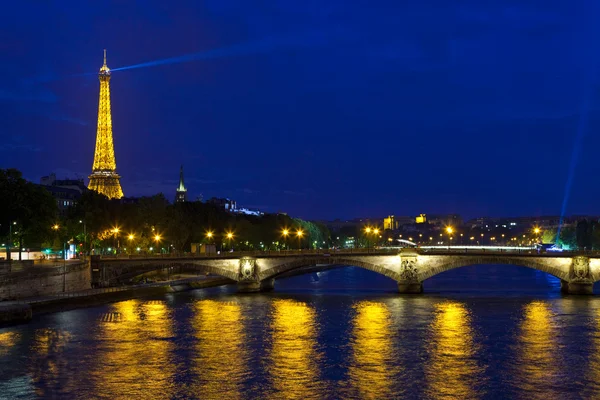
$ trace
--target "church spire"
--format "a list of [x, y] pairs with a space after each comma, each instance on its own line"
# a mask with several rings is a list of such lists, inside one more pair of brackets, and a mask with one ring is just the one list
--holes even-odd
[[179, 202], [183, 202], [187, 201], [187, 189], [185, 188], [184, 181], [183, 165], [181, 165], [180, 170], [180, 176], [179, 185], [177, 189], [176, 190], [175, 202], [177, 203]]
[[187, 190], [184, 185], [184, 180], [183, 165], [181, 165], [180, 170], [180, 179], [178, 191], [187, 191]]

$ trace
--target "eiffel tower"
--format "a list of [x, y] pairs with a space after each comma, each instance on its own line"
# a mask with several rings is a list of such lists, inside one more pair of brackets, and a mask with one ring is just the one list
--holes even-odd
[[116, 165], [113, 141], [109, 83], [111, 75], [110, 70], [107, 66], [106, 61], [106, 50], [104, 50], [104, 63], [99, 72], [100, 89], [97, 130], [96, 143], [92, 173], [89, 177], [90, 180], [88, 188], [106, 196], [111, 199], [115, 198], [118, 199], [123, 197], [123, 192], [120, 183], [120, 177], [116, 172]]

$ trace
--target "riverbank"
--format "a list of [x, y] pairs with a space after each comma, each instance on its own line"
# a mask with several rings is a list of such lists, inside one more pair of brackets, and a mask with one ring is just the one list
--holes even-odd
[[56, 295], [26, 299], [16, 302], [0, 303], [0, 326], [22, 323], [26, 323], [35, 316], [44, 314], [98, 306], [109, 303], [170, 293], [186, 291], [225, 285], [233, 282], [225, 278], [216, 277], [199, 280], [183, 280], [126, 287], [121, 287], [98, 289], [92, 289], [78, 292], [62, 293]]

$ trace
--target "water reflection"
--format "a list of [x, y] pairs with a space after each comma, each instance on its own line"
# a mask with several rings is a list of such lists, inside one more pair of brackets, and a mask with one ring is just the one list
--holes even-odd
[[517, 371], [515, 375], [517, 388], [522, 391], [522, 398], [548, 398], [548, 391], [552, 389], [556, 379], [559, 366], [557, 357], [556, 328], [553, 322], [554, 315], [546, 302], [534, 301], [524, 306], [524, 318], [521, 325], [518, 339], [517, 356], [518, 360]]
[[396, 375], [400, 370], [394, 361], [393, 342], [393, 334], [390, 328], [390, 312], [384, 303], [362, 301], [354, 306], [356, 313], [353, 323], [353, 337], [351, 342], [352, 362], [349, 367], [350, 389], [349, 398], [362, 398], [366, 399], [391, 398], [399, 394], [392, 391], [392, 384]]
[[586, 378], [583, 394], [583, 398], [591, 398], [597, 395], [600, 391], [600, 309], [596, 309], [593, 317], [591, 331], [590, 335], [591, 335], [592, 346], [589, 352], [589, 368], [586, 369]]
[[172, 336], [172, 310], [162, 301], [155, 300], [149, 301], [130, 300], [114, 304], [108, 313], [104, 314], [99, 322], [97, 353], [91, 356], [100, 362], [89, 361], [94, 368], [90, 372], [90, 378], [94, 387], [94, 395], [112, 399], [125, 399], [137, 397], [143, 392], [146, 399], [172, 397], [175, 389], [174, 380], [175, 365], [172, 352], [173, 344], [170, 340]]
[[64, 356], [64, 348], [71, 338], [70, 332], [60, 330], [47, 328], [48, 329], [37, 329], [34, 333], [33, 339], [29, 351], [29, 370], [35, 389], [35, 394], [39, 397], [44, 397], [54, 393], [69, 392], [76, 384], [76, 378], [72, 375], [64, 372], [74, 368], [69, 363], [68, 358]]
[[8, 331], [4, 332], [0, 332], [0, 356], [6, 355], [16, 344], [19, 338], [19, 333], [12, 331]]
[[320, 355], [317, 349], [317, 331], [315, 319], [316, 315], [315, 310], [306, 303], [292, 300], [273, 300], [273, 306], [271, 328], [272, 332], [270, 358], [268, 370], [275, 393], [271, 395], [276, 398], [294, 399], [311, 398], [317, 398], [322, 394], [323, 386], [319, 374], [318, 362]]
[[243, 384], [249, 375], [248, 358], [241, 305], [235, 302], [225, 302], [210, 300], [203, 300], [195, 303], [196, 314], [192, 323], [197, 341], [193, 360], [194, 380], [192, 397], [206, 399], [217, 399], [221, 398], [236, 399], [243, 397]]
[[478, 350], [473, 338], [470, 315], [464, 304], [455, 302], [444, 302], [435, 305], [435, 316], [430, 328], [431, 334], [428, 339], [427, 348], [429, 359], [426, 363], [427, 392], [429, 398], [476, 398], [480, 396], [476, 385], [482, 385], [483, 367], [478, 365], [474, 357]]

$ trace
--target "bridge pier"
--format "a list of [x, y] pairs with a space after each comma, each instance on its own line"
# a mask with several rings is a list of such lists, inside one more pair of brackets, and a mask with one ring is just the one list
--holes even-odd
[[423, 286], [422, 282], [398, 282], [398, 289], [399, 293], [404, 294], [418, 294], [423, 293]]
[[593, 283], [583, 282], [568, 282], [561, 279], [561, 292], [565, 294], [578, 295], [593, 295]]
[[262, 281], [239, 281], [237, 284], [237, 291], [241, 293], [250, 293], [271, 291], [274, 290], [274, 283], [275, 279], [271, 278], [272, 279], [266, 279]]

